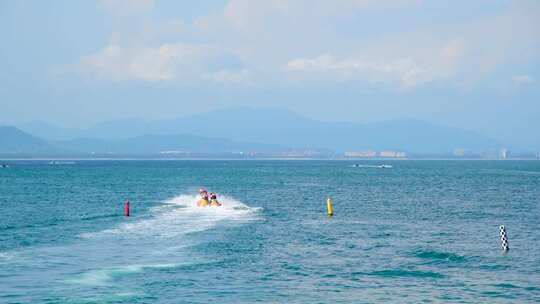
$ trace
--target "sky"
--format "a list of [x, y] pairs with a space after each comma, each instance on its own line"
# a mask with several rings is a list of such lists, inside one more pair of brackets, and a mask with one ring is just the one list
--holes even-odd
[[231, 107], [272, 107], [288, 109], [317, 120], [366, 122], [411, 118], [472, 130], [492, 137], [524, 144], [531, 140], [540, 142], [540, 136], [534, 133], [540, 129], [540, 1], [481, 0], [445, 1], [409, 0], [268, 0], [264, 1], [240, 0], [178, 1], [169, 0], [27, 1], [0, 0], [0, 123], [16, 125], [32, 121], [44, 121], [67, 127], [86, 127], [99, 122], [123, 118], [164, 119]]

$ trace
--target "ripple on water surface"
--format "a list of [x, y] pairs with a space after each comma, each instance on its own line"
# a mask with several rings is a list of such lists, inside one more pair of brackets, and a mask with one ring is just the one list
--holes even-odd
[[[394, 168], [387, 170], [351, 168], [352, 162], [296, 161], [232, 162], [222, 161], [172, 162], [78, 162], [75, 166], [21, 165], [0, 171], [0, 303], [205, 303], [422, 303], [540, 303], [540, 242], [538, 235], [540, 184], [540, 162], [483, 162], [411, 161], [389, 162]], [[196, 196], [182, 193], [195, 193], [201, 183], [222, 194], [224, 206], [219, 208], [195, 208]], [[512, 250], [504, 255], [500, 249], [498, 227], [501, 223], [507, 226]], [[126, 198], [132, 199], [133, 217], [122, 217], [122, 205]], [[326, 217], [325, 200], [329, 195], [334, 201], [335, 216]], [[365, 165], [377, 165], [366, 160]]]

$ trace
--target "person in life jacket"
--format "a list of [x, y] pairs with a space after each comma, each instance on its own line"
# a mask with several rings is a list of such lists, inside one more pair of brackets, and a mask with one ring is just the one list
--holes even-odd
[[213, 206], [221, 206], [221, 202], [220, 204], [217, 199], [217, 194], [212, 192], [210, 195], [210, 205]]
[[206, 190], [203, 188], [202, 187], [199, 191], [200, 197], [203, 199], [207, 199], [208, 201], [208, 194], [207, 190]]
[[200, 197], [201, 197], [199, 201], [198, 200], [197, 205], [201, 207], [205, 207], [205, 206], [209, 205], [209, 201], [208, 192], [203, 188], [202, 187], [199, 191]]

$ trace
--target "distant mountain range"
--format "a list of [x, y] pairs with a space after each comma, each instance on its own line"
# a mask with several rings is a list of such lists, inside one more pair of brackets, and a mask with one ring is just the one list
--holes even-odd
[[236, 108], [188, 116], [176, 119], [152, 121], [137, 119], [116, 120], [99, 124], [87, 129], [68, 129], [41, 122], [32, 123], [19, 126], [24, 132], [13, 127], [4, 127], [0, 129], [0, 152], [13, 151], [47, 151], [133, 153], [151, 153], [173, 150], [199, 153], [252, 151], [263, 152], [273, 152], [291, 149], [312, 149], [329, 150], [337, 152], [367, 150], [396, 150], [417, 153], [448, 153], [458, 148], [473, 151], [481, 151], [497, 149], [503, 146], [495, 140], [471, 131], [436, 125], [416, 120], [396, 120], [374, 123], [324, 122], [310, 119], [289, 111], [273, 109]]
[[49, 153], [54, 153], [61, 151], [55, 147], [44, 140], [27, 133], [19, 129], [12, 126], [0, 126], [0, 153], [26, 153], [30, 152], [38, 154]]
[[60, 148], [65, 151], [70, 151], [80, 153], [98, 153], [102, 154], [107, 153], [147, 154], [160, 153], [170, 154], [185, 153], [223, 153], [258, 152], [271, 153], [286, 150], [286, 148], [279, 146], [256, 143], [240, 142], [217, 138], [209, 138], [183, 134], [185, 135], [144, 135], [121, 139], [105, 139], [79, 138], [71, 140], [61, 141], [51, 141], [53, 145]]
[[69, 140], [44, 140], [11, 126], [0, 126], [0, 154], [46, 154], [50, 155], [81, 154], [149, 154], [161, 153], [168, 154], [191, 153], [231, 153], [248, 152], [275, 153], [287, 149], [280, 146], [255, 143], [244, 143], [223, 139], [201, 137], [189, 135], [145, 135], [122, 139], [108, 139], [80, 138]]

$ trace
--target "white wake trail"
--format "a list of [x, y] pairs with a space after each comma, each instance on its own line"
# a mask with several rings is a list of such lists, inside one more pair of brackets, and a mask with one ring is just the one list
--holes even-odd
[[141, 219], [121, 224], [117, 226], [103, 231], [84, 234], [83, 237], [97, 237], [107, 235], [121, 235], [124, 237], [135, 237], [172, 238], [191, 233], [198, 232], [210, 229], [220, 224], [226, 223], [230, 224], [248, 222], [258, 219], [261, 208], [252, 208], [233, 198], [225, 196], [220, 197], [221, 206], [217, 207], [212, 206], [202, 207], [197, 207], [198, 196], [194, 195], [180, 195], [165, 201], [160, 205], [150, 209], [150, 218]]

